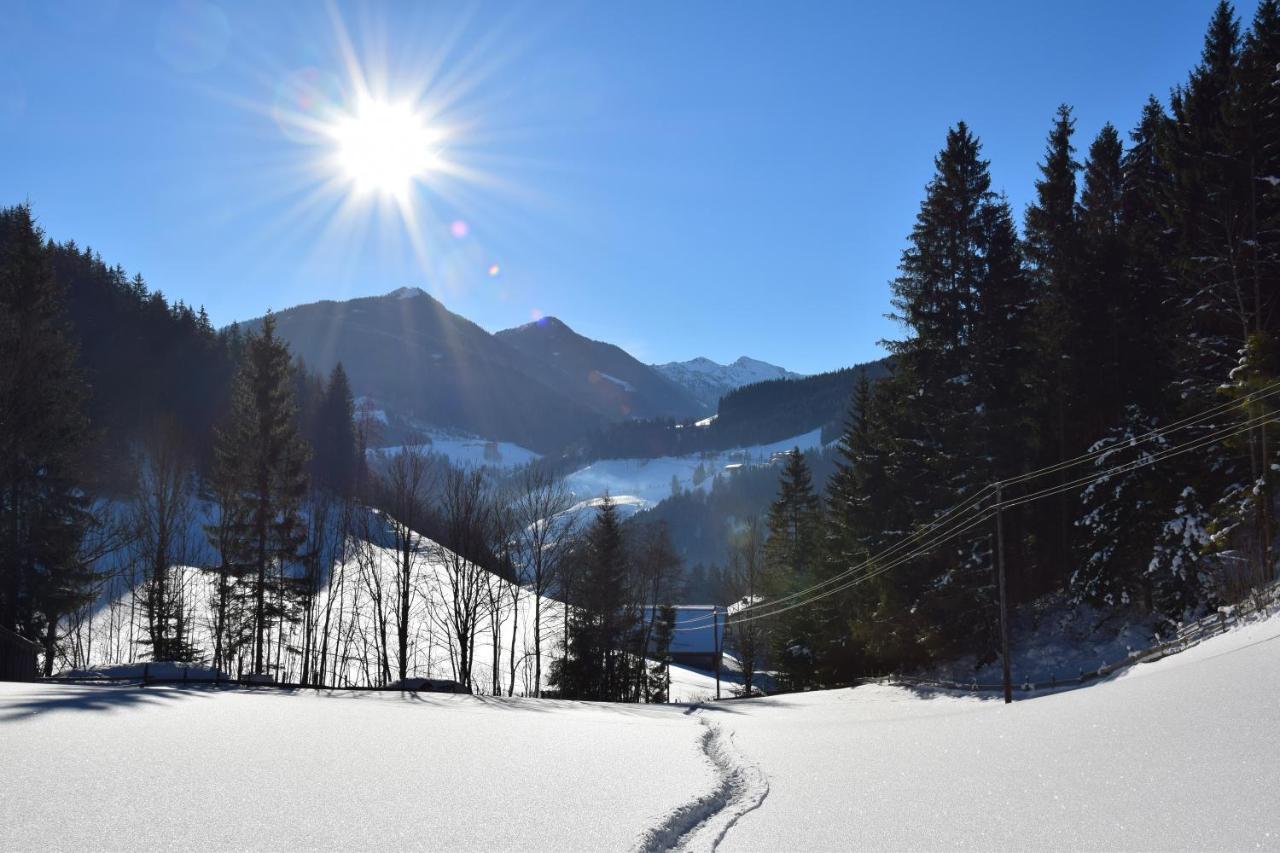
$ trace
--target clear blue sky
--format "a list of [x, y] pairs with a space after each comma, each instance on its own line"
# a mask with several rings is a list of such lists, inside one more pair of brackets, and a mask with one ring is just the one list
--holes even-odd
[[[1148, 93], [1164, 98], [1196, 62], [1212, 2], [961, 3], [755, 2], [412, 3], [329, 7], [313, 2], [73, 2], [1, 0], [0, 204], [29, 199], [49, 236], [88, 244], [172, 297], [205, 306], [217, 325], [306, 301], [382, 293], [403, 285], [421, 286], [491, 331], [553, 313], [588, 336], [619, 343], [646, 361], [755, 356], [809, 373], [877, 357], [877, 339], [898, 334], [886, 314], [891, 278], [948, 125], [965, 119], [983, 140], [997, 189], [1006, 191], [1021, 218], [1055, 106], [1064, 101], [1076, 106], [1080, 154], [1105, 120], [1128, 133]], [[439, 166], [413, 186], [409, 221], [387, 197], [356, 193], [330, 163], [333, 145], [298, 121], [325, 107], [341, 111], [354, 98], [353, 67], [380, 98], [413, 98], [439, 130]], [[1237, 6], [1246, 24], [1255, 3]]]

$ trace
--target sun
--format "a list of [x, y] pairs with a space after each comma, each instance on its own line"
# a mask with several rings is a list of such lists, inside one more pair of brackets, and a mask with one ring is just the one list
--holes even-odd
[[331, 135], [336, 147], [336, 162], [341, 172], [361, 191], [403, 198], [416, 182], [424, 178], [436, 164], [439, 135], [433, 131], [428, 122], [407, 103], [396, 103], [365, 98], [359, 102], [351, 113], [338, 118], [332, 125]]

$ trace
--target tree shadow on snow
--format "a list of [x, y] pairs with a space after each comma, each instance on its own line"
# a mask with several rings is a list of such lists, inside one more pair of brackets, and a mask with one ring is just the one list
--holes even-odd
[[74, 711], [111, 711], [167, 704], [179, 699], [190, 697], [201, 691], [191, 689], [104, 685], [61, 685], [54, 687], [46, 687], [27, 695], [20, 695], [0, 702], [0, 722], [13, 721], [41, 713]]

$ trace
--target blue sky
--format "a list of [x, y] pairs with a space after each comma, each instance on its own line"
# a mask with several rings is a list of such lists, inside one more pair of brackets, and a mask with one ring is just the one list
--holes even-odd
[[[900, 333], [884, 316], [896, 264], [948, 125], [966, 120], [983, 141], [995, 181], [1022, 216], [1055, 107], [1064, 101], [1076, 107], [1079, 151], [1108, 119], [1127, 134], [1148, 94], [1165, 97], [1196, 62], [1212, 2], [953, 3], [761, 2], [324, 4], [296, 2], [75, 2], [4, 0], [0, 79], [0, 204], [29, 199], [49, 236], [86, 243], [169, 295], [205, 307], [218, 325], [307, 301], [375, 294], [418, 285], [491, 331], [554, 314], [584, 334], [620, 344], [645, 361], [749, 355], [809, 373], [878, 357], [877, 340]], [[362, 90], [371, 98], [412, 104], [432, 129], [440, 161], [401, 200], [356, 190], [333, 162], [333, 142], [313, 125], [350, 110]], [[1255, 4], [1237, 5], [1246, 24]]]

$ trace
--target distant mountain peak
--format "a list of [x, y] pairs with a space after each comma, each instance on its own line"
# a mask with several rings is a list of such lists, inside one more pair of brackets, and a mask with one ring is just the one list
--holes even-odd
[[670, 381], [654, 368], [639, 361], [616, 345], [588, 338], [575, 331], [556, 317], [546, 316], [518, 327], [497, 332], [495, 336], [521, 354], [528, 369], [540, 364], [545, 369], [535, 374], [548, 380], [551, 375], [559, 376], [555, 384], [573, 398], [604, 414], [610, 419], [669, 417], [683, 418], [702, 413], [705, 407], [683, 387]]
[[515, 328], [518, 330], [532, 330], [541, 329], [572, 332], [573, 330], [566, 324], [558, 318], [554, 316], [544, 316]]
[[410, 299], [428, 295], [425, 290], [419, 287], [404, 286], [391, 291], [384, 296], [387, 298], [406, 299]]
[[721, 396], [738, 387], [768, 380], [800, 378], [801, 375], [772, 364], [743, 355], [727, 366], [705, 357], [698, 357], [682, 362], [672, 362], [652, 366], [669, 379], [685, 388], [711, 409], [715, 409]]

